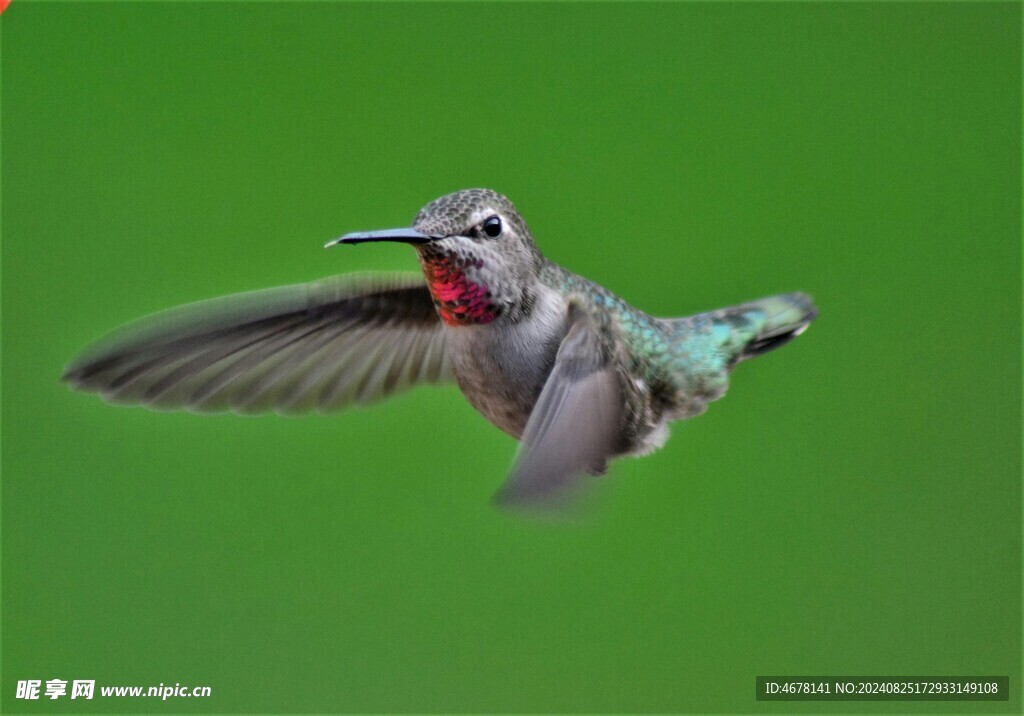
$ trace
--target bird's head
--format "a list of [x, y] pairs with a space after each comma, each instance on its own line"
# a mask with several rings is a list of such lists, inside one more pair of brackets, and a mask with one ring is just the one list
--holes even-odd
[[467, 189], [443, 196], [429, 203], [419, 211], [410, 228], [351, 233], [331, 242], [327, 246], [385, 241], [409, 243], [417, 249], [424, 273], [442, 319], [451, 326], [519, 320], [530, 311], [535, 295], [536, 276], [544, 261], [525, 222], [507, 198], [491, 189]]

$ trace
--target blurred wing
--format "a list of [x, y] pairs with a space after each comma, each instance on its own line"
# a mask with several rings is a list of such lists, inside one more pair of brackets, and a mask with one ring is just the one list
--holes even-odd
[[495, 497], [497, 503], [504, 506], [556, 506], [566, 501], [583, 473], [602, 474], [612, 453], [623, 416], [622, 396], [618, 377], [604, 343], [587, 318], [574, 311], [577, 315], [561, 345], [553, 368], [525, 427], [519, 457], [509, 477]]
[[369, 403], [415, 384], [453, 380], [442, 324], [437, 316], [427, 286], [418, 274], [353, 275], [241, 294], [195, 303], [146, 317], [119, 330], [87, 349], [67, 367], [62, 379], [76, 389], [98, 393], [111, 402], [145, 405], [162, 409], [182, 408], [202, 412], [232, 410], [238, 412], [333, 410], [351, 403]]

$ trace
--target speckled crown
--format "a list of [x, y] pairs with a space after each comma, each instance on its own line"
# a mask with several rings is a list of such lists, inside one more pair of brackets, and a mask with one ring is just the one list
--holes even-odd
[[521, 236], [529, 236], [528, 228], [509, 199], [493, 190], [485, 188], [473, 188], [451, 193], [434, 200], [420, 210], [413, 221], [413, 227], [427, 235], [444, 236], [460, 234], [468, 228], [475, 213], [488, 206], [501, 213], [514, 227]]

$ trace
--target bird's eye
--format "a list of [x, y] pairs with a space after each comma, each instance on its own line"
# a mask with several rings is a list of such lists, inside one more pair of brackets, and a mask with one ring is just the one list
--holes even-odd
[[486, 235], [492, 239], [497, 238], [502, 234], [502, 224], [501, 219], [497, 216], [492, 216], [483, 221], [483, 230]]

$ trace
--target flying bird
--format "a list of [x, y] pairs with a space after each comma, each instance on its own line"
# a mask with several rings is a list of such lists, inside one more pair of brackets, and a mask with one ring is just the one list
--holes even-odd
[[610, 458], [645, 455], [665, 444], [669, 422], [698, 415], [724, 394], [735, 364], [780, 346], [802, 333], [818, 313], [809, 296], [792, 292], [683, 318], [653, 318], [597, 284], [556, 265], [541, 254], [525, 221], [507, 198], [489, 189], [467, 189], [438, 198], [419, 211], [410, 228], [351, 233], [329, 242], [328, 246], [400, 241], [416, 248], [422, 273], [344, 276], [203, 301], [142, 318], [88, 348], [68, 365], [61, 379], [76, 389], [98, 393], [110, 402], [201, 412], [233, 411], [237, 413], [327, 411], [375, 401], [420, 383], [456, 382], [472, 406], [497, 427], [521, 441], [516, 463], [494, 499], [504, 506], [543, 506], [563, 504], [593, 475], [603, 474]]

